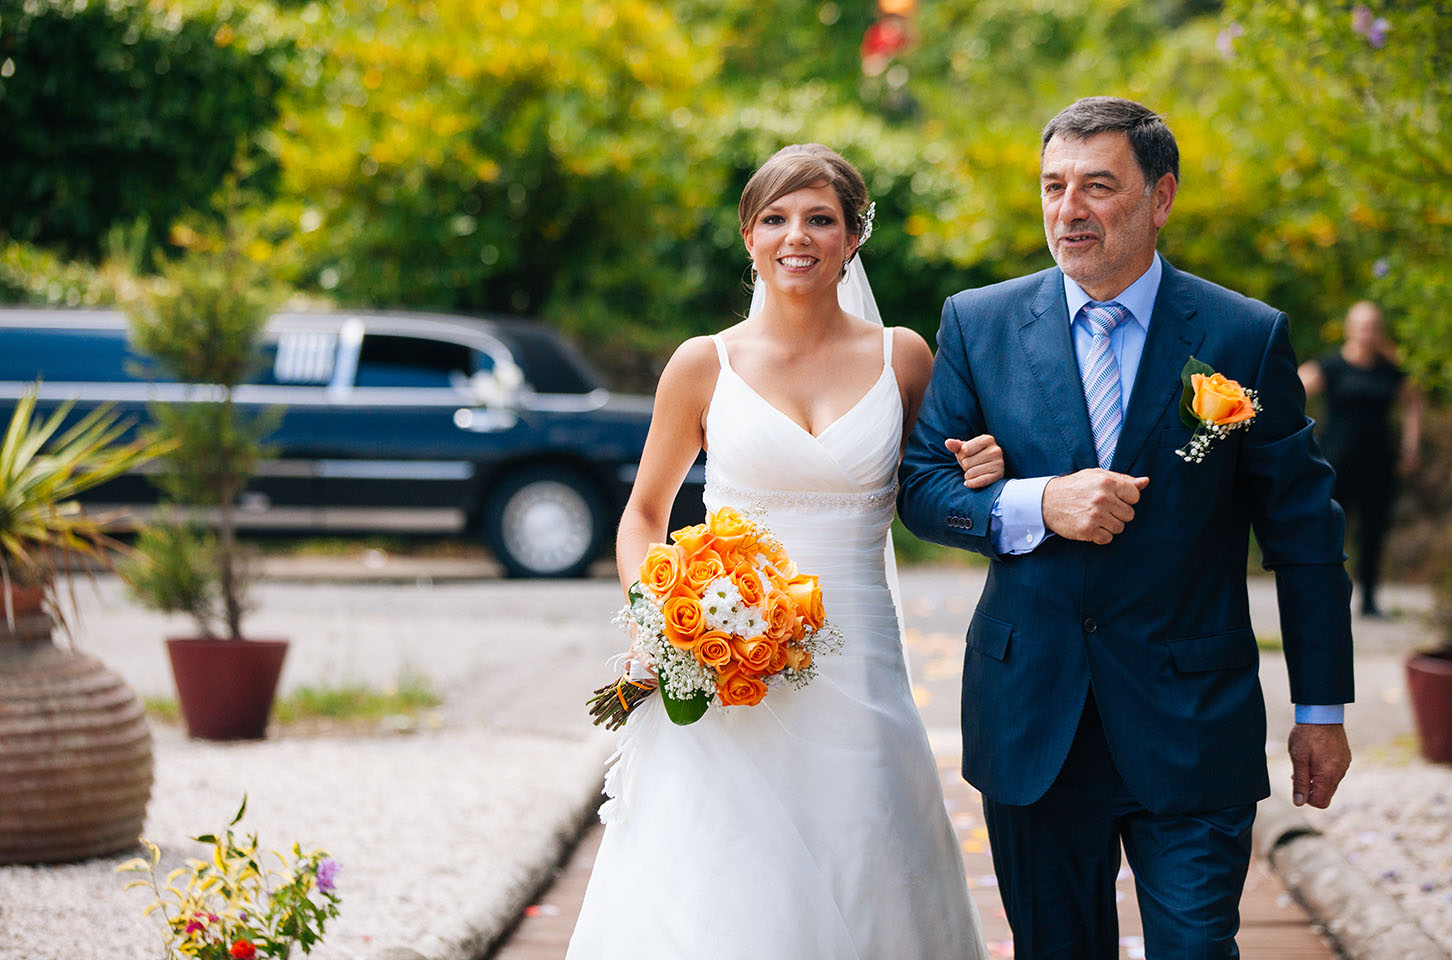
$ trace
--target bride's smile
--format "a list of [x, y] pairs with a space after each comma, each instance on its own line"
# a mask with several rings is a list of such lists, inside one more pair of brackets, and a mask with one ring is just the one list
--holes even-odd
[[746, 232], [745, 239], [755, 268], [769, 289], [792, 295], [832, 292], [841, 276], [843, 263], [849, 259], [856, 247], [856, 237], [848, 232], [836, 192], [829, 184], [805, 187], [784, 195], [763, 208]]

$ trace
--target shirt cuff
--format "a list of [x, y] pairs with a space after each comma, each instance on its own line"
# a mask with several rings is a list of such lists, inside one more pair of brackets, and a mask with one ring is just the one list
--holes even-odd
[[990, 515], [990, 537], [998, 553], [1011, 555], [1028, 553], [1039, 546], [1046, 537], [1042, 511], [1043, 490], [1052, 477], [1008, 480], [1001, 489]]
[[1294, 705], [1295, 722], [1299, 724], [1343, 724], [1345, 709], [1344, 705]]

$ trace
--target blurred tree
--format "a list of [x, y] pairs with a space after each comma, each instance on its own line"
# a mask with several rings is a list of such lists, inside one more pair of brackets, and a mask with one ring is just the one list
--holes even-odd
[[[886, 316], [932, 336], [944, 295], [1048, 266], [1036, 188], [1040, 128], [1075, 97], [1108, 92], [1141, 100], [1166, 115], [1182, 147], [1182, 189], [1161, 247], [1175, 264], [1287, 310], [1300, 351], [1320, 350], [1325, 323], [1366, 292], [1388, 299], [1421, 376], [1449, 376], [1439, 301], [1452, 207], [1446, 170], [1448, 28], [1420, 4], [1395, 0], [1363, 15], [1333, 0], [1153, 0], [938, 0], [913, 7], [914, 43], [867, 76], [861, 46], [879, 5], [841, 0], [783, 0], [768, 11], [750, 0], [438, 0], [300, 0], [248, 3], [245, 22], [220, 18], [221, 0], [115, 0], [107, 6], [0, 0], [0, 52], [17, 49], [18, 8], [55, 21], [116, 10], [147, 25], [124, 50], [137, 71], [142, 50], [166, 50], [175, 80], [179, 38], [212, 23], [188, 49], [233, 83], [215, 111], [232, 141], [280, 111], [262, 139], [277, 158], [277, 193], [245, 213], [265, 255], [297, 286], [345, 303], [537, 314], [587, 340], [595, 357], [645, 387], [674, 342], [726, 324], [748, 304], [735, 203], [750, 171], [783, 144], [817, 140], [840, 150], [863, 170], [878, 206], [878, 230], [864, 255]], [[73, 277], [51, 278], [51, 256], [0, 247], [0, 288], [53, 300], [91, 297]], [[169, 175], [179, 197], [149, 195], [100, 223], [148, 212], [162, 232], [217, 181], [200, 159]], [[175, 115], [167, 98], [125, 105], [123, 129], [152, 132]], [[91, 76], [104, 45], [71, 49], [60, 77]], [[26, 155], [59, 157], [44, 122], [26, 131]], [[160, 142], [183, 152], [220, 138], [179, 135], [171, 125]], [[26, 65], [0, 66], [0, 113]], [[259, 79], [263, 65], [286, 78], [281, 93]], [[94, 159], [74, 160], [92, 180], [101, 179]], [[183, 25], [163, 37], [157, 23]]]
[[[1235, 0], [1227, 5], [1228, 33], [1234, 35], [1238, 82], [1265, 107], [1265, 117], [1252, 131], [1266, 152], [1286, 158], [1278, 166], [1297, 178], [1291, 188], [1313, 179], [1321, 187], [1313, 207], [1301, 219], [1315, 246], [1355, 253], [1344, 268], [1349, 280], [1336, 308], [1325, 315], [1339, 317], [1351, 301], [1368, 295], [1382, 303], [1404, 348], [1409, 368], [1424, 384], [1442, 392], [1452, 391], [1452, 316], [1446, 308], [1452, 296], [1452, 96], [1452, 19], [1442, 5], [1400, 0], [1385, 0], [1375, 6], [1323, 0]], [[1313, 278], [1325, 271], [1324, 263], [1304, 265]]]
[[299, 280], [348, 300], [378, 304], [535, 313], [556, 300], [562, 287], [586, 288], [620, 320], [650, 322], [666, 312], [692, 289], [687, 240], [698, 232], [700, 213], [717, 200], [718, 185], [700, 144], [684, 132], [713, 95], [701, 92], [720, 62], [713, 35], [695, 37], [655, 5], [641, 0], [608, 4], [561, 0], [546, 4], [440, 0], [423, 6], [357, 2], [305, 6], [295, 92], [281, 131], [289, 203], [283, 213], [298, 225]]
[[276, 168], [255, 161], [263, 155], [255, 137], [275, 121], [286, 45], [267, 40], [253, 17], [202, 11], [185, 17], [141, 0], [115, 0], [91, 4], [57, 0], [0, 0], [0, 125], [7, 139], [0, 156], [0, 236], [36, 243], [72, 256], [95, 257], [112, 227], [142, 220], [151, 246], [164, 239], [172, 221], [187, 210], [209, 209], [211, 195], [238, 157], [251, 155], [263, 185]]

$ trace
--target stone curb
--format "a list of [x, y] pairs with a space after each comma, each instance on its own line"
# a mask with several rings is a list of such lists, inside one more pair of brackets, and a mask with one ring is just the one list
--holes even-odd
[[599, 782], [591, 781], [588, 791], [557, 816], [550, 853], [530, 860], [525, 876], [516, 884], [509, 905], [487, 914], [460, 918], [449, 928], [427, 936], [410, 946], [391, 945], [378, 948], [366, 954], [366, 960], [475, 960], [492, 956], [517, 925], [524, 912], [554, 881], [560, 867], [568, 860], [591, 821], [596, 818], [603, 797], [599, 792]]
[[1450, 959], [1392, 897], [1357, 870], [1287, 800], [1275, 795], [1259, 803], [1252, 841], [1257, 854], [1267, 860], [1316, 921], [1323, 926], [1349, 960], [1446, 960]]

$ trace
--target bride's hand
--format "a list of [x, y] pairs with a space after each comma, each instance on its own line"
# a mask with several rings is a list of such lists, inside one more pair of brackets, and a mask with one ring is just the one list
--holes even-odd
[[964, 485], [972, 489], [981, 489], [1003, 478], [1005, 471], [1003, 452], [992, 435], [982, 434], [967, 441], [951, 438], [945, 439], [945, 446], [956, 458], [964, 473]]
[[658, 684], [658, 679], [655, 669], [649, 665], [640, 647], [637, 632], [637, 624], [631, 622], [630, 627], [631, 644], [628, 656], [624, 664], [625, 677], [633, 681], [649, 684]]

